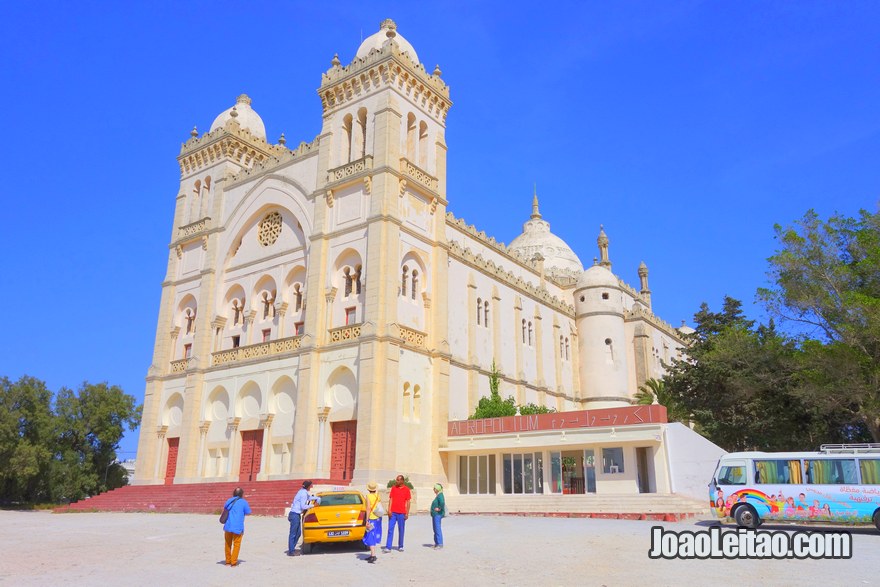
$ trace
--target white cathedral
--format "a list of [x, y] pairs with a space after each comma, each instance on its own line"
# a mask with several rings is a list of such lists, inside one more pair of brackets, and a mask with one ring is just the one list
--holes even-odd
[[[348, 66], [335, 57], [320, 81], [323, 127], [316, 139], [289, 150], [284, 139], [271, 143], [249, 97], [243, 94], [201, 135], [194, 129], [178, 157], [181, 172], [152, 362], [148, 373], [135, 484], [312, 478], [355, 485], [406, 473], [418, 489], [440, 481], [459, 493], [674, 492], [676, 482], [666, 421], [565, 430], [545, 429], [512, 435], [502, 428], [453, 434], [489, 391], [488, 377], [493, 361], [501, 375], [501, 395], [555, 409], [558, 416], [632, 406], [634, 393], [648, 378], [659, 378], [683, 344], [682, 333], [652, 314], [647, 267], [639, 265], [637, 290], [612, 273], [607, 236], [599, 231], [599, 260], [588, 268], [540, 215], [536, 194], [522, 233], [508, 247], [447, 212], [445, 123], [451, 100], [439, 68], [427, 71], [412, 46], [388, 19], [363, 42]], [[676, 435], [696, 435], [679, 424]]]

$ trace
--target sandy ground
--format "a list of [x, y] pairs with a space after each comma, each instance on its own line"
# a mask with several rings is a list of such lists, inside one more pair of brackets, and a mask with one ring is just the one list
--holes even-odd
[[[432, 542], [430, 519], [425, 515], [412, 516], [407, 525], [405, 552], [380, 555], [377, 565], [365, 564], [361, 548], [346, 546], [321, 549], [313, 555], [285, 557], [288, 523], [282, 518], [248, 517], [238, 568], [224, 567], [222, 529], [214, 516], [179, 514], [124, 514], [102, 513], [63, 514], [0, 511], [0, 585], [183, 585], [192, 586], [229, 584], [268, 585], [314, 584], [359, 585], [634, 585], [873, 585], [880, 584], [880, 533], [871, 528], [853, 530], [853, 558], [842, 560], [649, 560], [651, 522], [613, 520], [470, 516], [450, 516], [443, 521], [446, 548], [439, 552], [428, 547]], [[701, 521], [662, 524], [675, 531], [704, 529], [715, 522]]]

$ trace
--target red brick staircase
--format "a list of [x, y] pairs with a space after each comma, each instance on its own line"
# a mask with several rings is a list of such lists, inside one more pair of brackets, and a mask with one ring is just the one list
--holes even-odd
[[[57, 508], [54, 512], [97, 511], [120, 512], [146, 512], [219, 514], [223, 505], [236, 487], [241, 487], [254, 515], [282, 515], [298, 489], [302, 487], [302, 480], [277, 481], [203, 483], [168, 485], [130, 485]], [[350, 481], [313, 479], [316, 486], [348, 486]]]

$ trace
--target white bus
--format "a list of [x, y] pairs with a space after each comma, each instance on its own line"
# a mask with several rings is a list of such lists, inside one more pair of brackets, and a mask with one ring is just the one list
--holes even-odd
[[755, 528], [764, 521], [827, 522], [847, 524], [873, 523], [880, 530], [880, 444], [822, 445], [819, 452], [749, 452], [729, 453], [720, 459], [709, 487], [711, 506], [719, 518], [733, 518], [739, 526]]

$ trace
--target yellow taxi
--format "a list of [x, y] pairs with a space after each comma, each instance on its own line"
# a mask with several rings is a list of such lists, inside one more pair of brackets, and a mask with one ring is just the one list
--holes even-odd
[[333, 542], [362, 541], [366, 530], [366, 500], [360, 492], [352, 490], [344, 491], [329, 491], [316, 493], [320, 500], [320, 504], [308, 510], [303, 519], [303, 538], [302, 553], [306, 554], [312, 551], [315, 544]]

